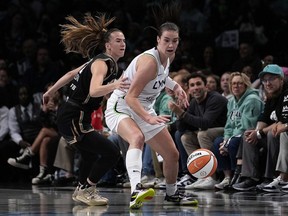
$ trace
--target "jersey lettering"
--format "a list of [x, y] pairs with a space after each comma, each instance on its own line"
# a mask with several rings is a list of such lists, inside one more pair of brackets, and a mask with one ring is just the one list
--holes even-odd
[[153, 89], [157, 89], [162, 87], [165, 86], [166, 80], [165, 78], [164, 80], [160, 80], [155, 82], [153, 86]]
[[78, 73], [77, 75], [75, 75], [74, 79], [77, 83], [78, 82], [80, 75]]
[[77, 86], [76, 85], [72, 83], [70, 86], [70, 89], [74, 91], [75, 90]]

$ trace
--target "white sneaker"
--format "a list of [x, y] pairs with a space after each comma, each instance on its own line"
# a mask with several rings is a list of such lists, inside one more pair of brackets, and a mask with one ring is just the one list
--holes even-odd
[[81, 185], [78, 185], [74, 191], [72, 195], [72, 199], [77, 202], [81, 202], [78, 200], [76, 199], [78, 198], [76, 198], [80, 189]]
[[215, 185], [215, 188], [222, 190], [227, 186], [229, 185], [230, 181], [230, 177], [225, 177], [220, 183]]
[[165, 183], [164, 178], [155, 178], [147, 182], [142, 184], [144, 188], [153, 188], [156, 186], [154, 185], [164, 184], [162, 183], [166, 184]]
[[92, 187], [84, 188], [80, 188], [77, 193], [76, 198], [77, 200], [82, 202], [88, 205], [95, 206], [107, 205], [108, 203], [108, 199], [103, 197], [100, 195], [99, 195], [98, 191], [97, 191], [95, 186], [90, 186]]
[[131, 186], [130, 181], [125, 182], [123, 184], [123, 188], [130, 188]]
[[204, 179], [205, 180], [193, 187], [196, 189], [199, 189], [210, 190], [215, 188], [215, 185], [219, 183], [219, 181], [215, 180], [211, 177], [208, 177]]
[[189, 185], [186, 185], [185, 188], [187, 190], [195, 189], [195, 187], [199, 184], [200, 184], [206, 180], [204, 179], [197, 179], [195, 182]]
[[282, 192], [288, 193], [288, 184], [282, 187]]
[[143, 184], [148, 182], [151, 178], [147, 175], [144, 175], [141, 179], [141, 183]]
[[283, 187], [287, 185], [288, 185], [288, 182], [283, 181], [281, 178], [281, 176], [279, 176], [275, 179], [269, 184], [263, 187], [263, 191], [270, 192], [281, 192], [282, 188]]
[[163, 179], [159, 179], [161, 180], [155, 184], [154, 187], [156, 189], [166, 189], [166, 181], [164, 177]]
[[177, 187], [180, 188], [184, 188], [188, 185], [190, 185], [194, 183], [196, 181], [189, 175], [188, 174], [184, 175], [183, 177], [181, 177], [180, 181], [177, 182]]

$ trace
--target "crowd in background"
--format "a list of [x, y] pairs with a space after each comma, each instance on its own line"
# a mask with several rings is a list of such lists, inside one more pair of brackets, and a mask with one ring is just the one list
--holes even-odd
[[[12, 170], [7, 164], [7, 159], [17, 157], [25, 147], [32, 146], [38, 134], [45, 126], [41, 118], [41, 100], [43, 92], [49, 83], [57, 81], [64, 74], [71, 69], [77, 67], [87, 60], [76, 54], [66, 54], [60, 41], [60, 25], [66, 22], [64, 17], [70, 14], [76, 17], [80, 17], [87, 12], [105, 12], [117, 18], [112, 25], [122, 30], [126, 38], [126, 50], [125, 57], [119, 60], [119, 66], [123, 70], [135, 56], [156, 44], [155, 37], [156, 33], [151, 26], [157, 25], [153, 19], [149, 9], [156, 2], [147, 0], [142, 1], [124, 0], [118, 0], [105, 2], [97, 0], [60, 0], [12, 0], [0, 2], [0, 92], [1, 114], [11, 116], [11, 112], [17, 113], [15, 108], [19, 104], [24, 103], [29, 106], [30, 112], [31, 130], [27, 131], [23, 125], [18, 125], [13, 136], [8, 126], [12, 123], [1, 122], [1, 131], [4, 135], [0, 137], [0, 149], [5, 151], [1, 153], [1, 164], [5, 164], [4, 171], [10, 170], [11, 176], [1, 180], [8, 181], [19, 175], [19, 171]], [[182, 0], [182, 10], [178, 22], [181, 40], [175, 58], [170, 68], [171, 72], [186, 71], [185, 84], [189, 84], [186, 78], [194, 72], [203, 73], [207, 79], [207, 87], [209, 91], [218, 91], [226, 97], [226, 91], [229, 80], [224, 78], [227, 72], [243, 72], [249, 77], [253, 87], [261, 88], [257, 83], [258, 74], [267, 64], [276, 63], [284, 68], [288, 66], [288, 26], [287, 22], [288, 6], [285, 1], [277, 0], [272, 1], [264, 0], [245, 1], [211, 0]], [[45, 161], [46, 165], [53, 164], [60, 136], [53, 137], [54, 146], [51, 151], [54, 156]], [[41, 167], [39, 172], [38, 167], [30, 173], [27, 178], [35, 177], [41, 171]], [[73, 165], [69, 164], [70, 169], [67, 177], [73, 176]], [[39, 160], [34, 158], [31, 163], [39, 164]], [[16, 138], [18, 134], [22, 134], [21, 140]], [[20, 97], [26, 93], [25, 101]], [[26, 120], [22, 118], [20, 122], [25, 124]], [[8, 129], [2, 129], [6, 123]], [[49, 171], [49, 177], [55, 170]], [[22, 136], [25, 131], [27, 137]], [[21, 142], [23, 137], [25, 143]]]

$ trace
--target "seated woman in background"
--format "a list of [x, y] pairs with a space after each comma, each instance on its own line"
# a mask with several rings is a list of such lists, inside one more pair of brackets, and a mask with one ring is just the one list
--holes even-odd
[[229, 85], [230, 91], [233, 96], [228, 102], [227, 107], [227, 120], [224, 129], [224, 137], [217, 137], [214, 142], [213, 151], [218, 161], [218, 171], [223, 171], [225, 176], [222, 182], [214, 186], [220, 190], [229, 185], [231, 178], [236, 167], [236, 156], [241, 137], [245, 130], [255, 127], [259, 116], [261, 114], [263, 107], [263, 103], [259, 96], [258, 91], [252, 88], [250, 78], [246, 74], [237, 72], [233, 72], [231, 75]]

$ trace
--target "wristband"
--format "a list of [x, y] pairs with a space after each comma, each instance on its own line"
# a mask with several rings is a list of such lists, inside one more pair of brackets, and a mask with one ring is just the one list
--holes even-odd
[[262, 129], [260, 129], [259, 132], [261, 136], [261, 138], [265, 137], [266, 135]]
[[167, 77], [166, 80], [165, 86], [171, 90], [174, 91], [174, 88], [177, 83], [178, 82], [176, 82], [169, 77]]

